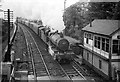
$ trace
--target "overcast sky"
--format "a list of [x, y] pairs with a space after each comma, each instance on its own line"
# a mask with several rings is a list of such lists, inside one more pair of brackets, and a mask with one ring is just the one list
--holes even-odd
[[[63, 15], [64, 5], [64, 0], [2, 0], [2, 9], [7, 10], [8, 8], [12, 10], [13, 10], [14, 14], [14, 17], [18, 16], [27, 18], [32, 19], [42, 19], [44, 25], [48, 25], [52, 27], [53, 28], [60, 30], [64, 29], [64, 25], [62, 15]], [[75, 3], [79, 1], [83, 2], [86, 1], [91, 1], [89, 0], [66, 0], [66, 8]], [[115, 0], [110, 0], [113, 1], [117, 1]], [[100, 0], [98, 1], [102, 1], [104, 0]], [[95, 1], [97, 0], [92, 0]]]
[[[62, 20], [63, 20], [62, 15], [63, 15], [64, 5], [64, 0], [4, 0], [2, 5], [2, 9], [7, 10], [8, 8], [14, 11], [14, 17], [18, 16], [27, 18], [32, 19], [42, 19], [44, 25], [48, 25], [52, 27], [53, 28], [60, 30], [64, 29], [64, 24]], [[67, 7], [79, 1], [80, 0], [66, 0], [66, 7]]]

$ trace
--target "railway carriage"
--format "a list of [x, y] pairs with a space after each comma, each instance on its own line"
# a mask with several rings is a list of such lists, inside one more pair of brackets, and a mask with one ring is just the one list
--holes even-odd
[[50, 29], [45, 26], [40, 26], [38, 29], [38, 34], [41, 39], [47, 44], [48, 44], [48, 34], [50, 31]]
[[46, 37], [47, 37], [45, 33], [45, 27], [42, 27], [38, 29], [38, 34], [41, 39], [46, 43]]
[[18, 17], [17, 20], [17, 22], [22, 23], [22, 19]]
[[38, 28], [40, 26], [32, 22], [30, 23], [32, 24], [30, 28], [37, 34], [38, 34]]
[[32, 30], [33, 25], [30, 21], [29, 25], [29, 29], [30, 27]]
[[39, 33], [39, 28], [44, 27], [41, 25], [39, 25], [35, 23], [31, 22], [29, 27], [38, 35]]

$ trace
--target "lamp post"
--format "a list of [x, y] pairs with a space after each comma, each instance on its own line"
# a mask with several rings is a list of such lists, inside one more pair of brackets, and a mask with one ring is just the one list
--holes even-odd
[[64, 26], [66, 23], [66, 15], [65, 15], [66, 3], [67, 0], [64, 0], [64, 18], [65, 22]]
[[64, 0], [64, 11], [65, 13], [66, 3], [67, 0]]
[[[63, 16], [64, 26], [66, 26], [66, 18], [65, 14], [66, 2], [68, 0], [64, 0], [64, 15], [63, 13], [64, 18]], [[65, 32], [67, 31], [63, 32], [64, 36], [66, 33]]]

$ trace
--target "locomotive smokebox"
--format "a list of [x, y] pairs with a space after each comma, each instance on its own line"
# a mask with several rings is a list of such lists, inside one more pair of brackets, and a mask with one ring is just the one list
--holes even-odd
[[55, 46], [56, 44], [56, 48], [57, 46], [61, 51], [65, 51], [69, 49], [69, 41], [63, 37], [59, 36], [61, 35], [57, 33], [53, 34], [50, 36], [50, 39]]
[[67, 40], [63, 38], [62, 38], [57, 41], [58, 45], [57, 43], [59, 49], [63, 51], [64, 51], [68, 50], [69, 46], [69, 44], [68, 40]]

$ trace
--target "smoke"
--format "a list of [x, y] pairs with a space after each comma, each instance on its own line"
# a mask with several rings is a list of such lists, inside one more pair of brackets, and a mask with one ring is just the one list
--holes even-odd
[[[4, 3], [3, 7], [4, 9], [8, 9], [8, 8], [12, 10], [13, 10], [14, 14], [14, 17], [18, 17], [16, 16], [23, 17], [29, 19], [40, 19], [42, 20], [44, 25], [47, 25], [51, 27], [52, 28], [59, 30], [61, 30], [65, 28], [64, 26], [63, 19], [62, 14], [63, 16], [64, 6], [64, 0], [5, 0]], [[79, 0], [66, 0], [66, 7], [70, 6], [70, 5], [75, 3], [75, 2]]]
[[[64, 8], [64, 2], [65, 0], [3, 0], [2, 4], [2, 8], [5, 10], [9, 9], [13, 10], [14, 14], [14, 18], [18, 17], [16, 16], [23, 17], [29, 19], [40, 19], [42, 20], [44, 25], [47, 25], [51, 27], [52, 28], [59, 30], [61, 30], [65, 28], [64, 26], [63, 19], [62, 14], [63, 16]], [[67, 0], [66, 1], [66, 8], [75, 3], [78, 1], [82, 2], [101, 1], [101, 0]], [[110, 0], [110, 1], [120, 1], [120, 0]], [[102, 0], [103, 1], [107, 1], [106, 0]], [[109, 1], [109, 0], [107, 0], [108, 1]]]

